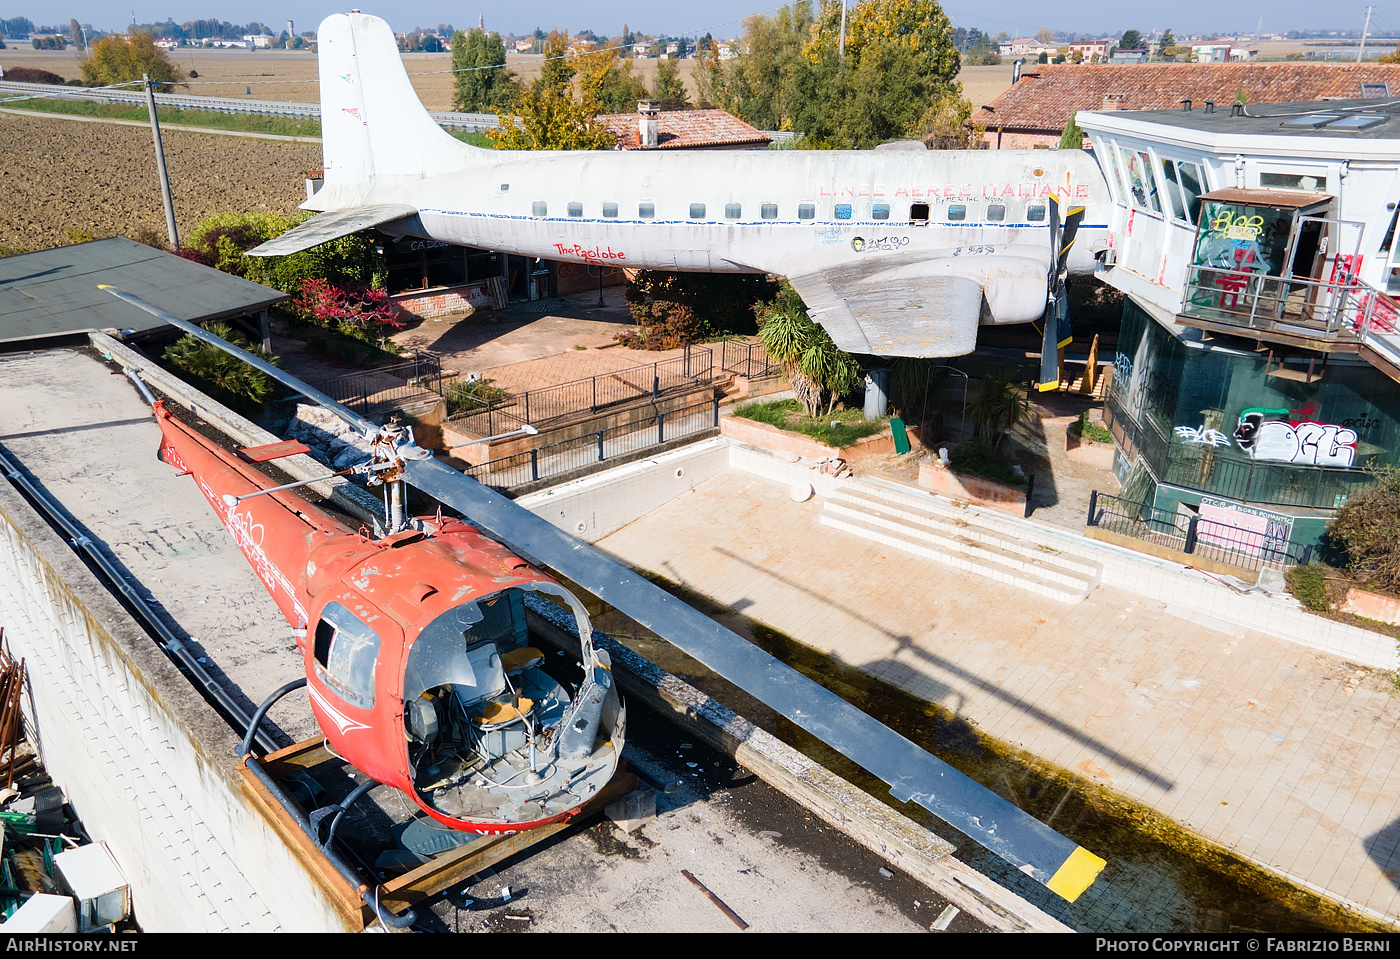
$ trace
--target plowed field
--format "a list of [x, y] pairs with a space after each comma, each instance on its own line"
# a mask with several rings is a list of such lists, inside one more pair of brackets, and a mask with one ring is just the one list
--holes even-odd
[[[70, 243], [69, 231], [100, 237], [115, 235], [133, 236], [145, 229], [164, 237], [165, 223], [149, 128], [0, 113], [0, 246], [26, 251]], [[293, 211], [305, 197], [304, 173], [322, 167], [320, 144], [165, 130], [163, 136], [178, 226], [182, 235], [206, 216], [225, 211]]]

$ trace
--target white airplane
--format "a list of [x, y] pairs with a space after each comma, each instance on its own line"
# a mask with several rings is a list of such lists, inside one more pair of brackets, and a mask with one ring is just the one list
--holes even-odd
[[1095, 159], [1083, 151], [498, 151], [475, 148], [449, 136], [431, 119], [412, 88], [389, 26], [379, 18], [356, 13], [331, 15], [318, 28], [324, 186], [302, 206], [320, 214], [252, 251], [253, 255], [284, 255], [371, 227], [393, 236], [411, 236], [547, 259], [649, 269], [776, 274], [788, 279], [839, 347], [851, 353], [944, 358], [973, 351], [979, 324], [1019, 324], [1045, 319], [1046, 379], [1054, 373], [1054, 347], [1069, 341], [1064, 278], [1092, 272], [1094, 242], [1107, 240], [1108, 191]]

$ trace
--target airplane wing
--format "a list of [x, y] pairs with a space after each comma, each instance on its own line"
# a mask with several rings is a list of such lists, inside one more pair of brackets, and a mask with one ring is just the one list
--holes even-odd
[[248, 255], [262, 257], [287, 255], [303, 251], [332, 240], [395, 221], [418, 216], [417, 207], [400, 204], [379, 204], [319, 214], [299, 224], [283, 234], [248, 251]]
[[798, 275], [789, 275], [788, 280], [808, 306], [811, 317], [823, 326], [838, 347], [850, 353], [929, 357], [966, 355], [974, 350], [983, 301], [982, 285], [976, 280], [963, 276], [934, 273], [928, 261], [917, 262], [882, 259]]

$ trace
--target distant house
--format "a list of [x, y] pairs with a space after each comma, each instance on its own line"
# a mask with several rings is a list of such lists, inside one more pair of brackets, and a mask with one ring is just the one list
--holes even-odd
[[1108, 38], [1098, 40], [1077, 42], [1069, 44], [1071, 59], [1076, 52], [1081, 55], [1083, 62], [1088, 62], [1097, 57], [1100, 62], [1107, 61], [1110, 49], [1115, 45], [1115, 41]]
[[[769, 136], [723, 110], [711, 109], [660, 112], [655, 114], [657, 125], [657, 149], [668, 150], [741, 150], [764, 149], [773, 141]], [[596, 120], [606, 126], [616, 139], [620, 150], [642, 150], [641, 127], [647, 115], [642, 113], [597, 116]]]
[[1048, 56], [1055, 56], [1058, 52], [1058, 46], [1042, 44], [1037, 38], [1021, 38], [999, 43], [999, 54], [1004, 57], [1023, 57], [1034, 58], [1045, 52]]
[[1119, 49], [1111, 53], [1108, 63], [1116, 65], [1147, 63], [1148, 51], [1144, 49]]
[[1081, 65], [1031, 65], [1022, 73], [1021, 79], [1000, 96], [974, 113], [968, 123], [985, 128], [984, 142], [992, 149], [1021, 149], [1056, 146], [1067, 121], [1077, 111], [1180, 109], [1187, 98], [1199, 109], [1211, 98], [1225, 109], [1242, 89], [1250, 102], [1291, 102], [1364, 97], [1363, 85], [1388, 85], [1389, 90], [1400, 90], [1400, 65], [1376, 64], [1227, 63], [1197, 64]]

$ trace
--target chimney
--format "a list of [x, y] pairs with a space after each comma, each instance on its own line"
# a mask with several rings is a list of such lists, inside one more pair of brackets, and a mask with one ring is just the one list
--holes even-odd
[[1119, 94], [1105, 94], [1102, 99], [1102, 105], [1101, 110], [1105, 112], [1122, 110], [1122, 104], [1127, 95]]
[[638, 102], [639, 122], [639, 143], [641, 149], [657, 149], [659, 139], [659, 102], [652, 100], [643, 100]]
[[1021, 77], [1024, 60], [1022, 59], [1016, 59], [1013, 64], [1012, 84], [1017, 83]]

